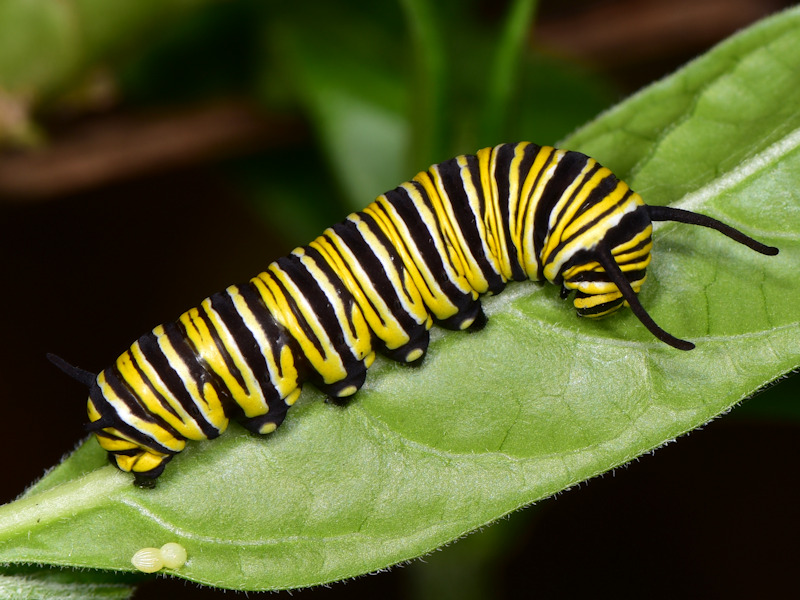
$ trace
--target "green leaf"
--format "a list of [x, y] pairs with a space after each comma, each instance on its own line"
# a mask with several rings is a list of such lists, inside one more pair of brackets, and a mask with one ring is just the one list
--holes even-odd
[[133, 582], [122, 582], [118, 574], [50, 569], [31, 567], [0, 567], [0, 596], [5, 600], [42, 600], [46, 599], [71, 600], [126, 600], [131, 597], [134, 591]]
[[402, 0], [400, 4], [405, 13], [414, 54], [414, 69], [415, 81], [413, 86], [412, 103], [413, 116], [412, 123], [412, 142], [411, 153], [417, 164], [430, 164], [438, 160], [441, 155], [445, 138], [444, 132], [447, 125], [446, 89], [449, 77], [446, 53], [443, 44], [443, 29], [436, 5], [428, 0]]
[[71, 13], [69, 5], [63, 2], [0, 0], [0, 89], [7, 93], [29, 93], [49, 88], [53, 82], [62, 82], [66, 73], [72, 74], [80, 59], [80, 47], [79, 34], [71, 23]]
[[709, 230], [671, 224], [656, 229], [653, 265], [640, 299], [661, 326], [698, 344], [693, 352], [679, 352], [653, 339], [628, 310], [600, 322], [578, 320], [553, 287], [519, 284], [484, 302], [491, 322], [484, 331], [473, 334], [436, 332], [425, 365], [415, 370], [380, 359], [372, 369], [365, 389], [345, 408], [323, 403], [319, 393], [308, 388], [284, 425], [267, 439], [255, 438], [236, 426], [217, 441], [193, 444], [171, 463], [155, 490], [137, 490], [127, 476], [106, 465], [93, 440], [18, 501], [0, 509], [0, 562], [30, 562], [124, 570], [137, 549], [177, 541], [188, 549], [189, 560], [176, 575], [212, 585], [253, 590], [308, 586], [372, 571], [422, 554], [517, 509], [633, 459], [716, 417], [772, 380], [800, 367], [800, 278], [796, 277], [800, 256], [800, 130], [794, 108], [800, 103], [800, 8], [756, 25], [686, 68], [607, 113], [567, 141], [572, 148], [591, 151], [630, 180], [649, 202], [665, 202], [717, 216], [780, 248], [779, 257], [761, 256]]
[[675, 74], [650, 87], [609, 111], [564, 141], [562, 146], [579, 149], [596, 158], [641, 193], [648, 204], [666, 204], [702, 189], [748, 160], [761, 157], [768, 148], [785, 140], [800, 126], [800, 111], [796, 110], [800, 90], [796, 85], [799, 46], [796, 8], [756, 24], [743, 35], [735, 36]]
[[[410, 137], [410, 125], [407, 114], [408, 93], [400, 69], [392, 63], [396, 56], [391, 52], [374, 52], [374, 48], [383, 49], [393, 32], [383, 32], [376, 25], [377, 18], [370, 20], [350, 8], [317, 4], [317, 18], [311, 22], [296, 18], [275, 18], [270, 26], [270, 40], [297, 95], [312, 119], [324, 150], [350, 210], [363, 208], [365, 201], [394, 186], [403, 177], [402, 170]], [[271, 80], [276, 75], [270, 69], [264, 77]]]
[[511, 4], [502, 35], [497, 46], [496, 53], [491, 69], [490, 80], [487, 90], [486, 105], [482, 120], [481, 139], [489, 140], [496, 139], [501, 132], [506, 130], [509, 104], [518, 74], [518, 66], [528, 34], [532, 27], [531, 19], [537, 4], [536, 0], [517, 0]]
[[42, 137], [31, 117], [39, 106], [80, 83], [91, 69], [112, 64], [126, 51], [136, 47], [176, 16], [210, 0], [116, 0], [110, 3], [103, 0], [66, 0], [55, 2], [48, 0], [0, 0], [0, 146], [8, 144], [28, 146], [38, 144]]
[[0, 0], [0, 92], [37, 97], [46, 96], [72, 82], [80, 71], [102, 60], [107, 61], [110, 53], [115, 53], [150, 34], [168, 19], [178, 13], [209, 1], [206, 0], [120, 0], [110, 3], [103, 0], [66, 0], [58, 3], [45, 0]]

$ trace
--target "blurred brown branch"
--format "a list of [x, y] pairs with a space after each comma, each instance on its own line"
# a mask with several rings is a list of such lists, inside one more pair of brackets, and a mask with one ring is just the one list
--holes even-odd
[[601, 2], [589, 2], [566, 9], [563, 2], [552, 15], [545, 14], [538, 23], [533, 39], [537, 45], [544, 46], [561, 54], [587, 61], [606, 70], [677, 57], [683, 60], [684, 55], [699, 52], [743, 27], [792, 3], [781, 0], [617, 0]]
[[[0, 154], [0, 201], [45, 199], [97, 187], [111, 182], [292, 143], [305, 137], [305, 128], [298, 118], [266, 114], [243, 100], [226, 100], [198, 107], [180, 107], [154, 112], [125, 113], [117, 109], [87, 118], [85, 101], [68, 119], [68, 127], [59, 132], [54, 127], [47, 133], [49, 146]], [[535, 43], [559, 54], [587, 62], [613, 76], [627, 89], [633, 90], [677, 67], [682, 62], [745, 25], [792, 3], [787, 0], [577, 0], [573, 2], [544, 2], [533, 38]], [[20, 96], [0, 96], [0, 125], [11, 131], [23, 131], [17, 137], [34, 139], [40, 136], [40, 129], [25, 130], [27, 106]], [[116, 102], [104, 102], [100, 109], [108, 111]]]
[[134, 114], [114, 113], [91, 119], [52, 139], [51, 145], [37, 149], [0, 154], [0, 198], [7, 200], [31, 200], [58, 196], [135, 176], [232, 156], [278, 145], [285, 145], [303, 136], [303, 127], [300, 121], [292, 117], [264, 114], [249, 103], [236, 100], [226, 100], [203, 106]]

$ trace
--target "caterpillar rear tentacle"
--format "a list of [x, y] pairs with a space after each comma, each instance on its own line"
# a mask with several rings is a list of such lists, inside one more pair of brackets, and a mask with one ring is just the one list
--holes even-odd
[[53, 364], [66, 374], [72, 378], [88, 387], [90, 387], [94, 382], [97, 376], [97, 374], [82, 369], [71, 364], [59, 356], [51, 353], [47, 353], [46, 358]]
[[90, 385], [88, 410], [91, 428], [115, 465], [134, 474], [137, 485], [151, 487], [170, 459], [190, 441], [220, 436], [233, 418], [255, 433], [266, 434], [278, 428], [306, 382], [311, 383], [337, 402], [351, 398], [363, 383], [377, 351], [403, 364], [419, 364], [428, 348], [430, 326], [476, 331], [487, 324], [479, 297], [501, 292], [509, 281], [532, 280], [560, 285], [562, 299], [573, 293], [578, 315], [599, 318], [626, 304], [656, 338], [677, 349], [688, 350], [695, 346], [670, 334], [657, 325], [637, 299], [650, 260], [652, 221], [670, 220], [713, 228], [762, 254], [774, 255], [777, 251], [712, 218], [678, 209], [646, 206], [640, 196], [593, 159], [576, 152], [522, 143], [487, 148], [437, 164], [328, 229], [311, 243], [278, 260], [248, 282], [213, 295], [178, 318], [140, 337], [114, 364], [96, 376], [55, 359], [55, 363], [72, 376]]

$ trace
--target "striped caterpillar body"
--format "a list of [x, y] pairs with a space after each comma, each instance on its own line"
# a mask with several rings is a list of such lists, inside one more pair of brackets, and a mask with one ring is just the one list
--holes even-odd
[[478, 297], [501, 292], [508, 281], [547, 281], [561, 286], [563, 299], [573, 292], [578, 315], [600, 318], [626, 304], [658, 339], [678, 349], [690, 350], [694, 344], [669, 335], [652, 320], [637, 299], [650, 260], [652, 221], [670, 220], [711, 227], [765, 255], [778, 252], [713, 219], [683, 210], [645, 205], [641, 197], [596, 161], [580, 153], [520, 142], [488, 148], [435, 165], [325, 231], [309, 244], [276, 261], [250, 281], [214, 294], [170, 323], [162, 324], [140, 338], [109, 367], [96, 376], [54, 359], [59, 366], [90, 386], [88, 405], [90, 428], [117, 468], [135, 473], [137, 484], [150, 488], [171, 458], [185, 448], [186, 441], [216, 438], [234, 418], [253, 433], [274, 432], [298, 397], [303, 383], [310, 382], [332, 398], [346, 398], [358, 391], [377, 352], [404, 363], [416, 363], [425, 355], [432, 323], [452, 330], [478, 330], [487, 323]]

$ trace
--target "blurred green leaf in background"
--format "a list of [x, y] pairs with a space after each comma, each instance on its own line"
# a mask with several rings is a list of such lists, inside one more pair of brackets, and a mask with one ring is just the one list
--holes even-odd
[[[12, 158], [31, 145], [57, 148], [65, 118], [99, 110], [82, 90], [98, 69], [104, 73], [115, 110], [165, 111], [235, 99], [264, 116], [263, 137], [216, 166], [242, 204], [213, 203], [191, 243], [215, 248], [214, 227], [226, 212], [240, 210], [279, 248], [305, 243], [327, 226], [435, 162], [501, 142], [528, 140], [587, 152], [613, 170], [652, 204], [668, 204], [709, 214], [781, 248], [778, 258], [760, 257], [711, 232], [670, 224], [656, 229], [653, 264], [641, 301], [665, 329], [699, 343], [692, 353], [679, 353], [652, 339], [629, 311], [600, 322], [579, 321], [553, 288], [520, 284], [485, 302], [491, 325], [474, 335], [436, 332], [425, 366], [412, 370], [380, 359], [370, 371], [366, 388], [345, 408], [328, 405], [309, 387], [278, 433], [261, 440], [236, 427], [214, 442], [193, 444], [171, 464], [156, 490], [136, 490], [128, 477], [109, 466], [93, 438], [0, 512], [0, 560], [9, 564], [0, 580], [0, 596], [19, 598], [128, 598], [142, 577], [131, 574], [130, 557], [140, 548], [177, 540], [187, 548], [190, 561], [172, 575], [211, 586], [244, 590], [292, 589], [346, 579], [417, 558], [527, 506], [650, 452], [717, 417], [800, 366], [800, 279], [800, 207], [796, 192], [800, 175], [800, 10], [795, 8], [761, 22], [570, 133], [613, 103], [617, 93], [611, 81], [530, 42], [538, 3], [532, 0], [503, 3], [405, 0], [396, 3], [173, 0], [105, 3], [0, 0], [0, 142]], [[410, 597], [491, 598], [504, 580], [499, 574], [539, 512], [529, 509], [461, 542], [408, 569], [407, 592]], [[796, 377], [733, 414], [797, 423]], [[100, 203], [109, 223], [131, 218]], [[58, 402], [57, 422], [63, 411], [81, 411], [80, 403]], [[575, 578], [590, 577], [590, 565], [576, 565]], [[158, 215], [145, 233], [167, 229]], [[204, 269], [218, 271], [212, 261], [196, 260]], [[191, 198], [182, 210], [202, 212]], [[45, 565], [95, 570], [57, 571]], [[658, 596], [658, 582], [642, 595]]]

